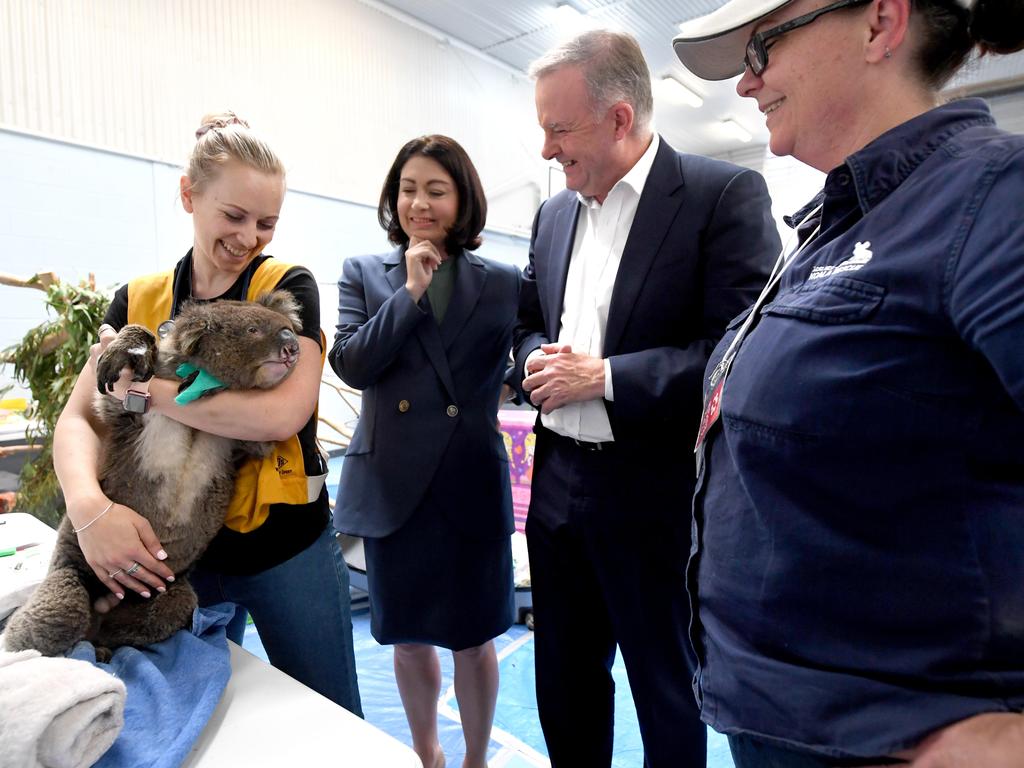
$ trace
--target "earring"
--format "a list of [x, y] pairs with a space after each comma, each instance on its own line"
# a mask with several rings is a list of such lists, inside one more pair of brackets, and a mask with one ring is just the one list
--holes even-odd
[[887, 59], [891, 59], [892, 55], [892, 54], [891, 50], [887, 47], [886, 46], [884, 53], [884, 57]]

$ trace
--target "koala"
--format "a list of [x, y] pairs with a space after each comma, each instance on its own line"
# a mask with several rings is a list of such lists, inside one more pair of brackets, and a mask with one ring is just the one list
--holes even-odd
[[36, 649], [45, 655], [62, 655], [84, 638], [92, 641], [101, 660], [109, 658], [111, 650], [124, 645], [140, 646], [160, 641], [190, 624], [197, 599], [185, 576], [221, 527], [233, 493], [237, 468], [248, 455], [266, 456], [274, 444], [236, 440], [201, 432], [157, 413], [136, 414], [125, 410], [118, 400], [102, 395], [127, 366], [137, 382], [156, 377], [178, 380], [176, 369], [185, 362], [208, 372], [230, 389], [271, 389], [291, 373], [300, 355], [296, 332], [302, 328], [297, 305], [289, 292], [273, 291], [253, 302], [225, 301], [186, 304], [159, 343], [150, 331], [139, 325], [125, 325], [98, 360], [95, 411], [105, 427], [99, 485], [110, 499], [133, 509], [148, 520], [168, 556], [165, 563], [177, 575], [164, 592], [145, 599], [128, 589], [125, 600], [100, 613], [96, 600], [106, 603], [107, 590], [88, 565], [68, 518], [61, 522], [48, 574], [28, 602], [11, 617], [4, 636], [5, 650]]

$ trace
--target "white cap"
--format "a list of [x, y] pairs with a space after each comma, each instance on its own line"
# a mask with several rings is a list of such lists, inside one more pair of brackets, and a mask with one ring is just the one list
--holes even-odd
[[731, 0], [710, 14], [687, 22], [680, 27], [680, 34], [673, 39], [673, 46], [676, 54], [684, 66], [700, 78], [708, 80], [723, 80], [741, 74], [744, 69], [745, 50], [757, 21], [788, 4], [792, 0]]

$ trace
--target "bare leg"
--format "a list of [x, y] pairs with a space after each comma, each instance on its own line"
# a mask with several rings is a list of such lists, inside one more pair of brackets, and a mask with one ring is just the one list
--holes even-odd
[[394, 666], [397, 683], [413, 739], [413, 747], [425, 768], [444, 768], [445, 758], [438, 739], [437, 720], [437, 702], [440, 694], [441, 676], [439, 661], [434, 646], [413, 644], [396, 644], [394, 648]]
[[453, 653], [455, 670], [454, 683], [466, 746], [466, 753], [462, 768], [486, 768], [486, 760], [496, 703], [499, 678], [496, 654], [493, 640], [482, 645]]

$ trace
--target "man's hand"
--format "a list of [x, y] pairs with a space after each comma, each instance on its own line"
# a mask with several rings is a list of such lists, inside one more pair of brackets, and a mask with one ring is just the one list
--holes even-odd
[[568, 403], [599, 399], [605, 397], [604, 360], [589, 355], [572, 352], [571, 346], [552, 343], [540, 346], [542, 354], [527, 361], [526, 377], [523, 382], [523, 390], [529, 394], [531, 402], [540, 408], [542, 413], [547, 414]]
[[989, 713], [971, 717], [941, 729], [927, 737], [911, 754], [913, 758], [909, 764], [909, 768], [1024, 768], [1024, 715], [1013, 713]]

